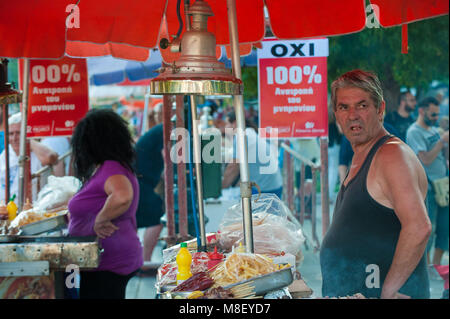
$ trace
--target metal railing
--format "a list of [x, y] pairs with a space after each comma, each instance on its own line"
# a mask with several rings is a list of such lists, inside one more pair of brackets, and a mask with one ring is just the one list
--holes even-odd
[[[72, 151], [70, 150], [58, 157], [58, 159], [56, 163], [52, 165], [48, 165], [43, 167], [31, 175], [31, 179], [33, 182], [33, 179], [37, 179], [37, 192], [38, 194], [41, 188], [41, 184], [46, 185], [48, 176], [52, 174], [53, 172], [53, 168], [54, 166], [72, 155]], [[42, 180], [44, 177], [44, 181]]]
[[[328, 138], [320, 138], [320, 161], [315, 163], [309, 159], [293, 149], [288, 141], [282, 142], [280, 146], [284, 152], [284, 161], [283, 165], [284, 173], [284, 179], [283, 183], [285, 191], [284, 190], [285, 201], [297, 220], [303, 227], [305, 219], [311, 219], [311, 225], [312, 239], [314, 250], [317, 251], [320, 249], [320, 241], [317, 232], [317, 194], [317, 172], [320, 176], [322, 216], [322, 236], [324, 236], [329, 226], [329, 203], [328, 180]], [[306, 210], [306, 194], [305, 189], [307, 185], [307, 181], [305, 177], [306, 166], [310, 166], [312, 175], [311, 188], [311, 214], [307, 217]], [[294, 165], [295, 160], [301, 162], [300, 177], [300, 182], [296, 193], [294, 177], [295, 172]], [[295, 197], [300, 201], [300, 209], [298, 210], [295, 204]], [[305, 243], [307, 249], [309, 239], [305, 236], [307, 240]]]

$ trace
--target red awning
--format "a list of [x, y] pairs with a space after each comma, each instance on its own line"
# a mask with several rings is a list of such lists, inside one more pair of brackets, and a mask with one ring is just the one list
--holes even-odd
[[[145, 50], [157, 47], [163, 16], [167, 17], [167, 27], [170, 35], [177, 34], [178, 22], [176, 14], [176, 0], [112, 0], [78, 1], [78, 7], [71, 12], [73, 0], [17, 0], [17, 1], [0, 1], [0, 56], [15, 58], [59, 58], [66, 54], [73, 56], [92, 56], [109, 54], [117, 57], [145, 61]], [[348, 0], [344, 1], [328, 0], [242, 0], [236, 2], [237, 17], [240, 43], [257, 43], [264, 37], [265, 29], [264, 4], [266, 5], [273, 34], [280, 39], [295, 39], [338, 35], [361, 31], [365, 27], [367, 11], [364, 0]], [[371, 0], [382, 26], [394, 26], [449, 13], [449, 0]], [[210, 31], [215, 33], [218, 45], [228, 45], [229, 41], [226, 0], [207, 0], [215, 15], [209, 19], [208, 27]], [[79, 17], [79, 26], [73, 24], [75, 15]]]

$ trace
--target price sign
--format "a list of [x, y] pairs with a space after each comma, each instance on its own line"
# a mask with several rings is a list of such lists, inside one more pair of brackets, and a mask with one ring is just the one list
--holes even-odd
[[260, 136], [265, 137], [276, 129], [278, 133], [277, 138], [300, 138], [324, 136], [328, 135], [327, 84], [327, 71], [328, 39], [295, 40], [291, 41], [280, 41], [273, 39], [265, 39], [262, 45], [262, 50], [258, 51], [259, 108], [259, 127], [265, 129], [266, 133]]
[[[86, 60], [64, 57], [63, 59], [57, 60], [30, 60], [30, 74], [27, 131], [27, 137], [71, 136], [74, 128], [80, 119], [84, 117], [89, 108], [88, 95], [88, 82]], [[20, 61], [20, 74], [23, 75], [23, 61]]]

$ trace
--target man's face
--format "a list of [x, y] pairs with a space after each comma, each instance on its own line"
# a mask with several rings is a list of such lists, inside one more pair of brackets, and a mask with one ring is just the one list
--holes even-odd
[[416, 100], [416, 98], [411, 93], [407, 93], [405, 97], [404, 104], [405, 102], [405, 111], [409, 112], [410, 113], [414, 111], [417, 103]]
[[21, 124], [19, 123], [15, 123], [17, 124], [13, 124], [9, 125], [9, 137], [8, 135], [9, 142], [14, 151], [15, 151], [16, 155], [19, 155], [20, 151], [20, 128]]
[[439, 115], [439, 106], [432, 104], [430, 104], [428, 108], [423, 110], [424, 114], [424, 121], [427, 126], [432, 127], [430, 126], [435, 126], [437, 123]]
[[339, 88], [336, 93], [336, 107], [335, 114], [337, 122], [341, 127], [344, 134], [352, 145], [357, 145], [367, 143], [378, 134], [382, 126], [381, 121], [385, 106], [383, 101], [378, 110], [377, 109], [374, 102], [371, 98], [369, 93], [361, 89], [353, 87]]

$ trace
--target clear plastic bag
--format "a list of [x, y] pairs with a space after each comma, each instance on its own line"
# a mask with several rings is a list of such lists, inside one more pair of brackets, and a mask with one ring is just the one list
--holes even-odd
[[[252, 202], [253, 232], [254, 252], [260, 254], [279, 255], [283, 253], [289, 253], [297, 257], [297, 261], [302, 259], [301, 250], [301, 246], [305, 240], [303, 233], [299, 225], [289, 220], [292, 215], [287, 206], [274, 194], [265, 193], [255, 202], [258, 195], [252, 195]], [[229, 251], [234, 247], [238, 247], [241, 242], [244, 246], [243, 229], [243, 215], [241, 202], [230, 207], [224, 215], [219, 226], [219, 245], [224, 251]]]
[[39, 191], [38, 197], [36, 201], [33, 206], [35, 211], [45, 211], [53, 209], [59, 207], [63, 206], [67, 206], [68, 202], [75, 194], [81, 186], [81, 182], [76, 178], [72, 176], [57, 177], [53, 176], [49, 176], [47, 184]]

